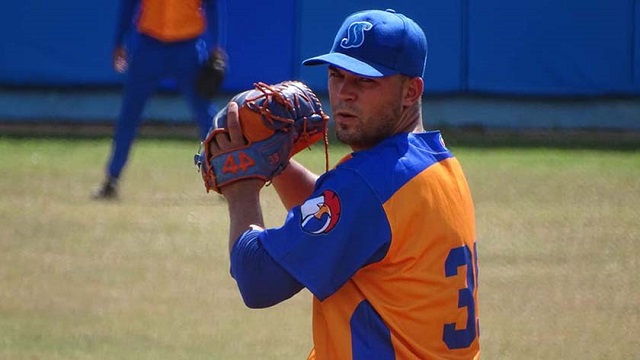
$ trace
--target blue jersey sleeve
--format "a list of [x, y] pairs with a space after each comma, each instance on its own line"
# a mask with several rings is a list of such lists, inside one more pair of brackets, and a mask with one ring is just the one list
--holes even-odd
[[217, 47], [221, 47], [222, 49], [226, 49], [226, 43], [227, 37], [226, 33], [227, 27], [226, 20], [227, 22], [227, 4], [226, 0], [204, 0], [203, 3], [207, 24], [205, 33], [202, 35], [208, 47], [209, 51]]
[[140, 0], [120, 0], [118, 11], [118, 17], [114, 39], [114, 45], [119, 46], [123, 45], [125, 41], [125, 37], [131, 28], [132, 26], [134, 14], [139, 5]]
[[304, 204], [291, 209], [282, 227], [265, 230], [261, 237], [263, 245], [275, 260], [318, 298], [323, 300], [335, 292], [363, 266], [380, 260], [386, 255], [391, 241], [391, 230], [380, 199], [365, 180], [356, 172], [343, 168], [337, 168], [325, 174], [318, 180], [313, 194]]
[[264, 249], [259, 238], [262, 231], [254, 230], [248, 230], [235, 242], [230, 255], [231, 269], [231, 275], [236, 281], [244, 302], [249, 308], [262, 308], [274, 305], [291, 297], [302, 290], [303, 286], [277, 263], [271, 257]]

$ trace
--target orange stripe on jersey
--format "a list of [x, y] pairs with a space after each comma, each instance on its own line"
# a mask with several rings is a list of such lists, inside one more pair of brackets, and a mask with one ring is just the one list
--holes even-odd
[[[478, 359], [479, 355], [477, 294], [475, 260], [475, 225], [472, 198], [460, 165], [455, 158], [448, 158], [430, 166], [418, 174], [400, 188], [383, 204], [391, 229], [391, 245], [385, 257], [380, 261], [362, 268], [336, 292], [321, 302], [314, 296], [313, 307], [313, 332], [315, 348], [309, 356], [315, 359], [351, 359], [353, 354], [350, 322], [357, 306], [366, 300], [380, 317], [389, 331], [396, 359]], [[465, 289], [467, 299], [459, 300]], [[459, 307], [458, 302], [469, 305]]]
[[170, 42], [182, 41], [195, 38], [199, 36], [204, 32], [205, 26], [205, 20], [203, 12], [201, 8], [201, 0], [142, 0], [138, 25], [138, 30], [143, 33], [161, 41]]

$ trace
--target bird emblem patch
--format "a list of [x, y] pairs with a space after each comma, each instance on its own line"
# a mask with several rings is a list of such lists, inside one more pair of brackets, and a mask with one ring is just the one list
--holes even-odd
[[326, 190], [319, 196], [308, 200], [300, 207], [301, 215], [301, 226], [304, 231], [311, 234], [324, 234], [330, 232], [335, 226], [340, 218], [341, 210], [341, 206], [340, 201], [336, 193], [330, 190]]

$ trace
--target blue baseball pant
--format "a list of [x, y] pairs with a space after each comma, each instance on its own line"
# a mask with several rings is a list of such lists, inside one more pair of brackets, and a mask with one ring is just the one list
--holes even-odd
[[145, 106], [162, 80], [166, 78], [173, 78], [178, 89], [187, 100], [193, 116], [198, 125], [200, 138], [204, 139], [211, 125], [212, 111], [215, 111], [208, 100], [198, 95], [195, 89], [195, 82], [199, 66], [206, 56], [201, 52], [206, 51], [202, 46], [198, 46], [198, 39], [169, 43], [163, 42], [144, 35], [140, 35], [131, 57], [127, 75], [124, 85], [124, 93], [120, 111], [115, 128], [112, 146], [112, 151], [107, 168], [108, 176], [118, 179], [127, 162], [131, 147], [137, 135]]

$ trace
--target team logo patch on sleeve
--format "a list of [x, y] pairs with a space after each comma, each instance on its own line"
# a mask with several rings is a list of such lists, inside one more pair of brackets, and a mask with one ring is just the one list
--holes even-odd
[[327, 233], [333, 229], [337, 223], [340, 217], [341, 209], [340, 201], [336, 193], [330, 190], [326, 190], [319, 196], [308, 200], [300, 207], [301, 215], [301, 225], [304, 231], [313, 234], [318, 234]]
[[439, 137], [439, 141], [442, 147], [446, 149], [446, 144], [442, 135], [440, 133]]

